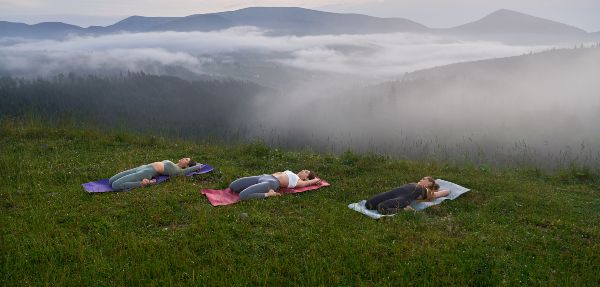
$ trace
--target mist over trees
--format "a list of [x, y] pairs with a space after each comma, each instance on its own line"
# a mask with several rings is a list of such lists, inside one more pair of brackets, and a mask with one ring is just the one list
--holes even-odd
[[[466, 161], [494, 165], [567, 166], [571, 164], [600, 167], [600, 103], [599, 97], [600, 47], [595, 44], [597, 33], [588, 33], [578, 28], [508, 10], [497, 11], [477, 21], [449, 29], [431, 29], [400, 19], [379, 19], [358, 15], [341, 15], [303, 9], [274, 9], [254, 8], [229, 12], [173, 18], [131, 17], [108, 27], [95, 27], [88, 33], [69, 33], [54, 39], [27, 39], [25, 31], [33, 29], [49, 36], [71, 27], [63, 25], [31, 25], [7, 23], [15, 34], [0, 38], [0, 118], [34, 116], [50, 120], [71, 119], [108, 128], [118, 128], [190, 138], [216, 139], [220, 141], [260, 139], [270, 145], [288, 148], [306, 148], [327, 152], [371, 152], [412, 159], [430, 159], [446, 162]], [[357, 20], [366, 21], [362, 33], [348, 33], [348, 21], [360, 26]], [[226, 21], [215, 27], [210, 19]]]
[[[260, 115], [257, 120], [262, 128], [276, 135], [297, 135], [293, 145], [300, 147], [307, 144], [339, 152], [348, 149], [364, 152], [373, 152], [420, 159], [434, 158], [444, 161], [458, 161], [465, 160], [494, 165], [531, 165], [551, 167], [578, 164], [597, 167], [600, 159], [600, 99], [600, 82], [596, 79], [600, 71], [600, 46], [585, 48], [551, 50], [536, 54], [455, 64], [409, 73], [400, 79], [362, 88], [355, 87], [348, 83], [337, 91], [329, 94], [322, 90], [320, 96], [306, 91], [291, 91], [287, 98], [307, 98], [313, 101], [298, 102], [298, 112], [286, 112], [285, 116], [274, 114]], [[260, 131], [253, 131], [277, 145], [280, 140]], [[282, 110], [282, 105], [274, 110]]]
[[250, 82], [227, 80], [188, 81], [176, 77], [151, 75], [143, 72], [132, 72], [121, 75], [107, 76], [83, 76], [70, 73], [66, 75], [61, 74], [55, 77], [30, 79], [7, 77], [0, 78], [0, 113], [4, 117], [23, 117], [32, 115], [48, 119], [74, 119], [106, 127], [116, 127], [184, 137], [213, 137], [224, 138], [232, 134], [230, 121], [234, 116], [239, 117], [248, 111], [245, 110], [257, 95], [270, 95], [273, 91]]
[[11, 77], [0, 77], [0, 112], [3, 117], [20, 117], [31, 115], [51, 119], [73, 119], [110, 128], [115, 127], [182, 137], [227, 140], [261, 140], [271, 145], [289, 148], [310, 148], [317, 151], [340, 152], [350, 149], [359, 152], [373, 152], [411, 159], [433, 159], [445, 162], [467, 161], [495, 165], [528, 165], [558, 167], [574, 164], [598, 167], [600, 160], [600, 128], [596, 123], [600, 121], [600, 82], [596, 79], [600, 71], [600, 47], [552, 50], [541, 53], [505, 58], [454, 64], [407, 74], [401, 79], [364, 87], [342, 77], [327, 77], [302, 84], [285, 85], [277, 89], [265, 87], [251, 82], [225, 79], [185, 80], [174, 76], [156, 75], [139, 72], [98, 76], [93, 75], [61, 74], [55, 77], [30, 79]]

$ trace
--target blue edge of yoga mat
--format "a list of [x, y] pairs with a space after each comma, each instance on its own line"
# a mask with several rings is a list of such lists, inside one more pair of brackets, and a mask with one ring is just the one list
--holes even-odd
[[[410, 206], [417, 211], [425, 209], [431, 206], [439, 204], [443, 201], [447, 199], [453, 200], [461, 195], [466, 192], [470, 191], [470, 189], [464, 187], [454, 183], [440, 179], [437, 179], [436, 182], [440, 185], [440, 189], [446, 189], [450, 191], [449, 196], [437, 198], [431, 201], [413, 201]], [[378, 219], [382, 217], [388, 217], [393, 216], [396, 214], [388, 215], [381, 215], [378, 211], [374, 210], [370, 210], [365, 207], [366, 200], [361, 200], [360, 202], [348, 204], [348, 208], [368, 216], [374, 219]]]
[[[109, 183], [109, 179], [102, 179], [100, 180], [86, 183], [82, 184], [85, 191], [89, 193], [112, 192], [114, 191]], [[214, 169], [213, 167], [205, 163], [199, 170], [186, 174], [186, 176], [192, 176], [192, 175], [208, 173]], [[169, 176], [160, 175], [155, 177], [157, 184], [165, 181], [169, 179]]]

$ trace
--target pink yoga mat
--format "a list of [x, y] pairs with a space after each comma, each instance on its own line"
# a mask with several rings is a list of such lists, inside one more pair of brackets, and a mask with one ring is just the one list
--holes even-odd
[[[200, 192], [205, 195], [213, 206], [229, 205], [240, 201], [239, 194], [233, 192], [230, 188], [227, 188], [222, 190], [206, 189], [202, 189]], [[312, 190], [331, 185], [322, 179], [319, 185], [312, 185], [300, 188], [292, 188], [294, 189], [286, 188], [281, 188], [278, 192], [287, 193], [298, 193], [310, 190]]]

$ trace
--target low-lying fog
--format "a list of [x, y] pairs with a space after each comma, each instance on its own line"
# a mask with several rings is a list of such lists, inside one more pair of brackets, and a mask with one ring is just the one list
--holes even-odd
[[256, 82], [280, 90], [277, 97], [261, 97], [242, 114], [234, 116], [238, 124], [230, 128], [250, 139], [257, 137], [275, 145], [339, 152], [348, 149], [364, 152], [375, 152], [410, 158], [429, 158], [454, 161], [467, 159], [490, 164], [533, 164], [546, 166], [567, 165], [573, 161], [595, 167], [600, 166], [600, 129], [596, 123], [600, 121], [600, 47], [588, 44], [588, 48], [552, 50], [561, 46], [514, 46], [496, 42], [464, 41], [456, 38], [405, 33], [364, 35], [292, 36], [271, 37], [254, 28], [245, 27], [216, 32], [169, 32], [122, 34], [93, 37], [74, 36], [63, 41], [11, 39], [0, 40], [0, 74], [21, 77], [45, 77], [67, 72], [102, 74], [142, 70], [148, 73], [165, 74], [184, 71], [187, 78], [194, 80], [194, 76], [229, 77]]
[[548, 49], [548, 46], [511, 46], [500, 43], [488, 42], [461, 41], [450, 37], [401, 33], [395, 34], [298, 36], [284, 36], [278, 37], [266, 36], [263, 31], [250, 27], [240, 27], [217, 32], [169, 32], [116, 34], [96, 37], [88, 36], [74, 36], [63, 41], [47, 40], [42, 41], [11, 39], [0, 40], [0, 71], [17, 76], [46, 76], [73, 70], [79, 71], [140, 70], [163, 74], [165, 66], [178, 66], [197, 73], [212, 73], [210, 68], [215, 61], [227, 63], [233, 61], [235, 55], [245, 55], [260, 56], [264, 62], [309, 71], [348, 74], [373, 79], [397, 78], [407, 72], [458, 62], [516, 55]]

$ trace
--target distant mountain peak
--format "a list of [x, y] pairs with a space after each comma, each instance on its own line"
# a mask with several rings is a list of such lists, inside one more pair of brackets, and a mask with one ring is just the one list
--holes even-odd
[[491, 13], [479, 20], [480, 21], [511, 21], [530, 22], [537, 21], [541, 22], [558, 24], [568, 26], [568, 25], [550, 20], [534, 16], [520, 12], [512, 10], [506, 9], [501, 9], [495, 11]]
[[480, 34], [500, 34], [504, 33], [507, 34], [583, 34], [587, 32], [579, 28], [562, 23], [538, 17], [515, 11], [506, 9], [500, 9], [476, 21], [450, 29], [458, 32]]
[[42, 22], [35, 24], [29, 26], [38, 27], [45, 27], [64, 28], [74, 28], [81, 29], [81, 27], [79, 26], [74, 25], [61, 22]]
[[533, 16], [520, 12], [512, 10], [506, 9], [500, 9], [493, 12], [486, 16], [486, 17], [497, 16], [516, 15], [528, 17], [533, 17]]
[[152, 30], [165, 31], [211, 31], [225, 29], [238, 26], [252, 26], [269, 31], [269, 35], [307, 35], [340, 34], [378, 33], [391, 32], [411, 32], [427, 30], [426, 26], [401, 18], [380, 18], [357, 14], [348, 14], [334, 13], [295, 7], [250, 7], [232, 11], [192, 15], [153, 27]]
[[148, 17], [135, 15], [126, 18], [112, 25], [105, 27], [113, 31], [144, 31], [156, 26], [181, 18], [179, 17]]
[[235, 10], [231, 12], [250, 11], [302, 11], [317, 12], [330, 14], [332, 13], [317, 10], [299, 7], [295, 7], [291, 6], [287, 7], [277, 7], [263, 6], [265, 7], [258, 6], [254, 6], [256, 7], [251, 7], [243, 8], [236, 10]]

